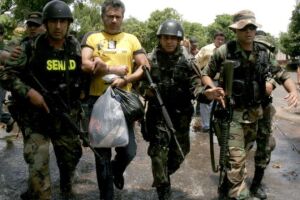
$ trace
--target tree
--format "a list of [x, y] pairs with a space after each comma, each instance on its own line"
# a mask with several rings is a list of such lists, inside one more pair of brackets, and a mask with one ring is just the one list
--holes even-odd
[[[33, 11], [38, 11], [42, 12], [42, 10], [46, 3], [47, 3], [51, 0], [36, 0], [32, 1], [26, 0], [1, 0], [0, 3], [0, 22], [3, 23], [6, 29], [7, 33], [6, 35], [7, 39], [10, 39], [13, 30], [18, 26], [23, 26], [23, 22], [24, 22], [28, 14]], [[69, 4], [74, 2], [74, 0], [64, 0], [65, 2]], [[78, 0], [76, 1], [80, 1], [82, 0]]]
[[206, 28], [199, 23], [193, 23], [186, 21], [183, 22], [183, 27], [185, 32], [185, 36], [189, 37], [193, 36], [197, 38], [198, 43], [198, 47], [201, 47], [206, 45], [207, 37]]
[[83, 0], [79, 1], [74, 2], [74, 9], [73, 13], [74, 17], [74, 22], [71, 26], [71, 30], [72, 29], [77, 32], [77, 35], [80, 36], [90, 31], [96, 31], [101, 30], [103, 26], [101, 23], [101, 3], [105, 0]]
[[142, 22], [133, 17], [127, 18], [129, 19], [124, 20], [123, 27], [123, 31], [130, 33], [136, 36], [140, 41], [142, 45], [143, 46], [144, 46], [148, 40], [147, 39], [147, 26], [145, 22]]
[[300, 27], [300, 4], [298, 4], [292, 13], [291, 21], [289, 25], [288, 32], [286, 33], [281, 33], [280, 38], [280, 42], [282, 49], [283, 52], [293, 57], [300, 56], [300, 31], [299, 33]]
[[207, 43], [211, 43], [212, 41], [213, 35], [214, 37], [215, 32], [220, 31], [224, 33], [227, 41], [230, 40], [234, 39], [235, 37], [234, 33], [228, 28], [231, 23], [232, 25], [232, 16], [228, 14], [223, 14], [221, 15], [217, 15], [214, 22], [207, 27], [207, 34], [208, 32], [207, 39], [208, 37]]
[[12, 10], [12, 9], [15, 4], [16, 3], [12, 0], [1, 0], [0, 5], [0, 15], [3, 15], [4, 13], [9, 11]]

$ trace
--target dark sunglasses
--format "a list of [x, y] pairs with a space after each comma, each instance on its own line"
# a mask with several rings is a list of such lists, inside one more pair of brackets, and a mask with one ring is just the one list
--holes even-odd
[[248, 30], [253, 31], [257, 29], [257, 27], [253, 25], [248, 25], [246, 26], [242, 29], [239, 30], [242, 31], [243, 31], [243, 32]]
[[34, 23], [29, 23], [31, 22], [27, 23], [27, 26], [30, 27], [37, 27], [35, 28], [42, 26], [40, 24]]
[[4, 33], [5, 32], [0, 32], [0, 35], [3, 35]]

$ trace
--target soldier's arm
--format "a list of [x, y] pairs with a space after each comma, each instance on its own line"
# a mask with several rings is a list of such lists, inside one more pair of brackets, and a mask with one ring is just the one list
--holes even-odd
[[129, 82], [133, 82], [141, 79], [143, 75], [144, 72], [143, 71], [142, 66], [147, 66], [149, 70], [150, 69], [150, 65], [146, 56], [145, 52], [139, 51], [139, 53], [134, 54], [134, 60], [137, 67], [137, 68], [133, 73], [126, 76], [126, 80]]
[[291, 78], [284, 80], [283, 86], [288, 93], [284, 98], [289, 103], [287, 104], [291, 107], [297, 107], [299, 100], [299, 94], [298, 94], [296, 85], [292, 79]]

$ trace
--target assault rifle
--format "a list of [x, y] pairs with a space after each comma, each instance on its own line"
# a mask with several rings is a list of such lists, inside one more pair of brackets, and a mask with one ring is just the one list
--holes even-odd
[[155, 93], [155, 95], [159, 103], [163, 117], [167, 125], [167, 126], [171, 132], [171, 136], [173, 137], [177, 147], [183, 159], [185, 158], [184, 154], [181, 147], [175, 134], [176, 132], [168, 112], [165, 106], [159, 91], [157, 86], [153, 81], [149, 72], [149, 70], [146, 66], [142, 66], [142, 68], [150, 85], [150, 87]]
[[88, 134], [87, 130], [83, 130], [72, 120], [70, 116], [67, 112], [69, 110], [68, 107], [65, 102], [61, 97], [59, 94], [59, 91], [57, 91], [50, 93], [42, 84], [32, 72], [29, 73], [29, 74], [36, 85], [39, 87], [41, 94], [45, 100], [50, 110], [50, 114], [55, 117], [59, 117], [64, 123], [68, 124], [75, 133], [79, 135], [79, 136], [83, 142], [83, 145], [89, 147], [94, 153], [98, 158], [102, 158], [90, 144], [86, 136]]
[[[225, 174], [227, 170], [226, 164], [228, 159], [228, 150], [229, 152], [228, 143], [230, 127], [230, 124], [232, 120], [233, 113], [232, 102], [232, 92], [233, 74], [233, 70], [235, 65], [235, 61], [230, 60], [226, 60], [223, 64], [224, 68], [223, 69], [224, 84], [225, 98], [224, 97], [225, 104], [225, 108], [218, 104], [218, 110], [216, 110], [217, 103], [216, 101], [213, 103], [212, 112], [210, 120], [211, 121], [210, 134], [210, 144], [211, 162], [213, 171], [216, 172], [220, 171], [219, 184], [218, 188], [220, 193], [221, 185], [224, 180]], [[215, 164], [214, 152], [213, 131], [218, 135], [220, 149], [219, 160], [219, 166], [216, 167]]]

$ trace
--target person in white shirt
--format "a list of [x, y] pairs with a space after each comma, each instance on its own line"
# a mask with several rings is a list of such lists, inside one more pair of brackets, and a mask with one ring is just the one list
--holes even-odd
[[[219, 32], [219, 31], [214, 34], [214, 39], [213, 43], [207, 45], [201, 48], [199, 52], [196, 54], [195, 59], [197, 66], [199, 69], [200, 70], [205, 66], [207, 65], [210, 60], [210, 58], [215, 50], [216, 49], [220, 47], [225, 41], [225, 36], [223, 32]], [[210, 127], [210, 121], [211, 103], [209, 104], [200, 103], [200, 114], [202, 121], [202, 131], [204, 132], [208, 132]], [[218, 78], [218, 76], [216, 76], [215, 79], [216, 81]]]

